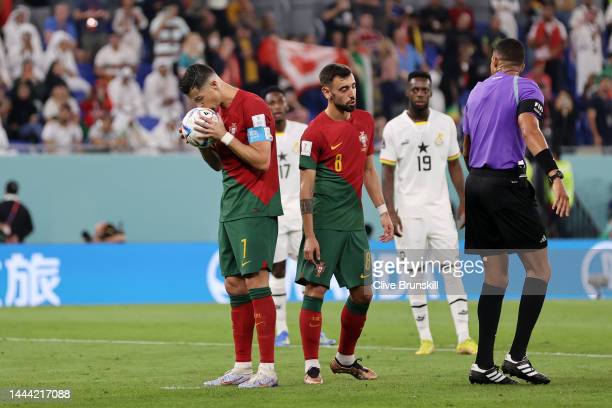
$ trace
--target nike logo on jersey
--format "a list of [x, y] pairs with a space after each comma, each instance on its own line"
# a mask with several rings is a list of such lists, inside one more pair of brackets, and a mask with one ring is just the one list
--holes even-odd
[[331, 146], [331, 150], [335, 150], [342, 145], [342, 142], [339, 143]]
[[361, 274], [360, 277], [360, 279], [365, 279], [371, 275], [372, 274], [366, 274], [368, 275]]
[[409, 144], [409, 140], [406, 140], [402, 142], [401, 143], [402, 146], [405, 145]]

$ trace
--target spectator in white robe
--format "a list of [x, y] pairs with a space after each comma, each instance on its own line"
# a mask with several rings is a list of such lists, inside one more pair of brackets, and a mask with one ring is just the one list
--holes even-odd
[[144, 84], [144, 92], [147, 109], [149, 115], [157, 118], [168, 115], [175, 117], [179, 116], [183, 112], [178, 85], [178, 80], [172, 70], [172, 60], [168, 58], [155, 58], [153, 65], [153, 70], [146, 78]]
[[584, 89], [589, 77], [594, 74], [599, 75], [603, 68], [603, 61], [602, 36], [605, 30], [605, 21], [602, 11], [596, 6], [592, 0], [585, 0], [582, 4], [573, 11], [570, 20], [572, 50], [576, 65], [576, 94], [582, 97]]
[[518, 25], [516, 17], [520, 10], [520, 4], [518, 0], [491, 0], [491, 7], [500, 20], [501, 24], [500, 30], [509, 38], [518, 39]]
[[134, 74], [131, 68], [125, 67], [120, 70], [118, 77], [117, 75], [108, 85], [108, 94], [112, 104], [112, 113], [114, 118], [113, 125], [114, 129], [119, 133], [125, 132], [129, 128], [136, 126], [138, 117], [145, 115], [145, 104], [143, 94], [138, 84], [134, 78]]
[[162, 117], [149, 135], [148, 142], [149, 146], [159, 152], [170, 152], [179, 150], [181, 146], [177, 132], [178, 125], [180, 118], [167, 115], [167, 116]]
[[42, 50], [42, 44], [39, 32], [34, 25], [30, 22], [31, 20], [30, 9], [23, 5], [19, 5], [12, 11], [3, 27], [4, 40], [6, 44], [18, 44], [21, 38], [20, 33], [21, 28], [27, 27], [28, 31], [36, 34], [31, 41], [38, 43], [34, 44], [38, 49]]
[[77, 121], [73, 119], [74, 116], [69, 104], [65, 103], [60, 108], [58, 116], [54, 119], [47, 122], [44, 127], [42, 133], [42, 139], [48, 150], [58, 153], [67, 153], [73, 150], [82, 143], [83, 137], [83, 132]]
[[119, 35], [115, 33], [111, 33], [109, 37], [109, 43], [101, 48], [95, 56], [94, 65], [95, 73], [97, 77], [107, 79], [109, 80], [115, 77], [123, 67], [130, 67], [135, 70], [138, 60], [132, 50], [123, 44]]
[[80, 76], [76, 60], [75, 53], [76, 44], [73, 38], [67, 33], [63, 31], [54, 31], [50, 38], [49, 44], [45, 52], [45, 73], [54, 61], [58, 60], [62, 62], [65, 70], [65, 77], [63, 78], [66, 82], [71, 92], [82, 92], [87, 96], [91, 90], [91, 86], [86, 80]]
[[60, 107], [65, 104], [69, 105], [71, 111], [76, 117], [72, 119], [78, 119], [80, 115], [80, 109], [78, 103], [75, 98], [71, 96], [67, 87], [62, 84], [56, 84], [50, 92], [50, 96], [46, 101], [43, 107], [43, 118], [47, 121], [58, 117], [60, 111]]
[[145, 29], [148, 25], [148, 20], [140, 7], [134, 5], [134, 0], [121, 0], [121, 7], [116, 10], [112, 23], [112, 27], [114, 32], [120, 35], [123, 44], [132, 51], [134, 55], [140, 59], [143, 41], [140, 31]]
[[30, 24], [23, 24], [18, 27], [14, 42], [6, 42], [7, 50], [7, 57], [9, 68], [9, 72], [13, 80], [21, 76], [24, 61], [28, 60], [32, 60], [35, 75], [39, 78], [43, 78], [46, 71], [45, 62], [45, 57], [42, 48], [38, 32], [34, 26]]

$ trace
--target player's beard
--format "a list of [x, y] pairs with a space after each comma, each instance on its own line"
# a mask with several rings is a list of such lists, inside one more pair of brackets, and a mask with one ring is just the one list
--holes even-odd
[[343, 112], [353, 112], [356, 108], [356, 99], [354, 105], [344, 104], [340, 104], [336, 102], [335, 97], [332, 96], [332, 97], [331, 101], [338, 111]]

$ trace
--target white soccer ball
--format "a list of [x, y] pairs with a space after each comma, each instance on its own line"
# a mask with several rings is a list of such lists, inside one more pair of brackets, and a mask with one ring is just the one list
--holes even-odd
[[193, 146], [200, 148], [206, 147], [214, 141], [210, 138], [203, 139], [199, 133], [194, 130], [194, 126], [196, 118], [210, 118], [214, 121], [218, 121], [220, 119], [214, 110], [197, 107], [190, 110], [183, 118], [181, 123], [182, 133], [188, 143]]

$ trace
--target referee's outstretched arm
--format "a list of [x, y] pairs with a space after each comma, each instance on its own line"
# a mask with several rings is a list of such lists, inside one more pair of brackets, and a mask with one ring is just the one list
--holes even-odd
[[[528, 112], [523, 112], [518, 117], [518, 124], [524, 139], [529, 150], [539, 163], [542, 162], [540, 158], [546, 155], [550, 155], [550, 151], [544, 136], [539, 127], [538, 117]], [[554, 195], [554, 203], [552, 207], [556, 214], [561, 217], [568, 217], [570, 212], [569, 198], [564, 186], [562, 178], [554, 178], [551, 188]], [[549, 177], [553, 176], [557, 171], [554, 165], [555, 169], [547, 172]]]

